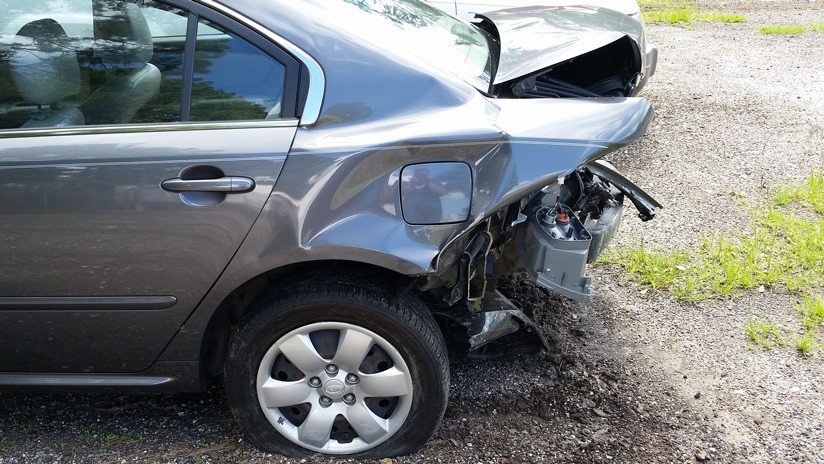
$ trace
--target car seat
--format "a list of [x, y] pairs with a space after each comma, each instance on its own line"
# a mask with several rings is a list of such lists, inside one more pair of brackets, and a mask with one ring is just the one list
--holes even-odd
[[81, 105], [88, 124], [125, 124], [131, 122], [137, 112], [150, 100], [160, 92], [161, 74], [158, 68], [149, 62], [153, 56], [153, 40], [149, 26], [142, 12], [136, 4], [118, 0], [94, 0], [95, 61], [106, 73], [106, 81]]
[[9, 68], [13, 83], [18, 92], [26, 102], [38, 106], [30, 120], [20, 127], [25, 128], [37, 128], [75, 126], [84, 124], [84, 116], [77, 107], [66, 106], [62, 101], [79, 93], [81, 89], [81, 75], [77, 55], [64, 29], [54, 19], [42, 19], [25, 24], [17, 34], [11, 46], [9, 54]]

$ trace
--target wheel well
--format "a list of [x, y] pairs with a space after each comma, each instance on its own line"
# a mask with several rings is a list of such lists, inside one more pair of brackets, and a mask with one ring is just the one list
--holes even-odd
[[201, 364], [206, 382], [221, 374], [229, 340], [237, 324], [248, 309], [269, 290], [308, 277], [353, 276], [365, 277], [377, 286], [388, 289], [394, 293], [400, 294], [410, 290], [416, 278], [374, 265], [348, 261], [330, 260], [298, 263], [271, 270], [251, 279], [240, 286], [224, 299], [212, 316], [205, 330], [201, 348]]

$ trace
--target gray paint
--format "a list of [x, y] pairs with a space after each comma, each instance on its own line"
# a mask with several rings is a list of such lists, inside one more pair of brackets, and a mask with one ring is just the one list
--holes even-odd
[[[0, 132], [0, 234], [10, 245], [0, 266], [0, 297], [174, 297], [178, 301], [171, 309], [127, 310], [91, 304], [85, 309], [11, 310], [0, 305], [0, 371], [68, 373], [137, 373], [145, 377], [172, 378], [181, 389], [197, 387], [204, 331], [217, 307], [235, 288], [261, 274], [289, 264], [334, 259], [362, 262], [411, 276], [437, 273], [446, 264], [441, 252], [495, 212], [554, 181], [557, 177], [642, 136], [653, 114], [649, 103], [640, 99], [542, 100], [491, 100], [456, 77], [379, 45], [360, 42], [346, 27], [311, 16], [315, 2], [237, 0], [224, 3], [242, 23], [278, 32], [265, 36], [283, 41], [323, 66], [323, 98], [314, 125], [311, 117], [298, 127], [259, 127], [251, 125], [213, 130], [204, 125], [158, 125], [141, 128], [75, 128], [58, 131]], [[468, 220], [454, 225], [410, 225], [401, 217], [398, 178], [405, 165], [435, 162], [463, 163], [471, 168], [474, 190]], [[160, 185], [193, 164], [215, 166], [226, 176], [249, 177], [256, 185], [250, 193], [228, 194], [212, 206], [193, 206]]]
[[501, 56], [494, 82], [498, 84], [541, 70], [607, 45], [628, 35], [637, 44], [642, 44], [643, 24], [625, 14], [609, 9], [583, 6], [577, 7], [530, 7], [488, 12], [477, 16], [493, 21], [498, 31], [501, 45]]
[[[222, 272], [257, 217], [274, 184], [296, 129], [289, 127], [236, 129], [218, 131], [75, 135], [0, 139], [0, 234], [4, 239], [4, 256], [0, 263], [0, 296], [67, 298], [68, 307], [59, 311], [41, 308], [11, 311], [0, 303], [0, 371], [85, 372], [135, 372], [149, 367]], [[174, 194], [159, 188], [162, 180], [177, 177], [184, 168], [200, 165], [213, 165], [228, 175], [241, 174], [255, 179], [255, 191], [239, 195], [229, 195], [219, 206], [203, 208], [189, 207]], [[168, 310], [122, 310], [103, 302], [91, 302], [81, 311], [71, 304], [74, 297], [174, 296], [178, 302]]]

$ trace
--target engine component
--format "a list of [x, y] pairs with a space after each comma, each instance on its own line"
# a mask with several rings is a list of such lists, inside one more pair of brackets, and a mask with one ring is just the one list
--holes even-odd
[[591, 279], [584, 276], [592, 239], [590, 234], [568, 206], [559, 203], [552, 207], [546, 206], [542, 207], [532, 214], [529, 221], [521, 226], [517, 238], [518, 252], [529, 273], [541, 284], [560, 294], [574, 299], [587, 300], [591, 299], [589, 287]]

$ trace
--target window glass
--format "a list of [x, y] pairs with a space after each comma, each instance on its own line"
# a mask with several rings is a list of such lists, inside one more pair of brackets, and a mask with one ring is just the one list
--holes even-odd
[[203, 21], [199, 25], [195, 53], [195, 61], [191, 113], [191, 120], [196, 121], [223, 121], [277, 119], [282, 117], [282, 103], [285, 81], [285, 67], [280, 63], [251, 44], [215, 24]]
[[185, 13], [158, 1], [142, 0], [0, 0], [5, 18], [0, 26], [0, 129], [62, 127], [107, 124], [151, 123], [180, 121], [183, 59], [187, 18]]

